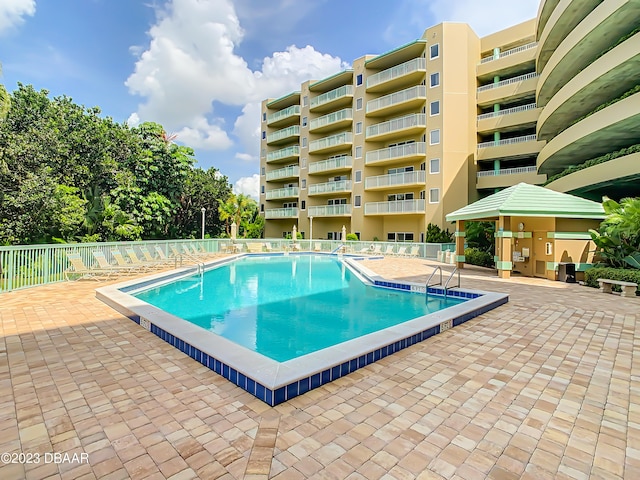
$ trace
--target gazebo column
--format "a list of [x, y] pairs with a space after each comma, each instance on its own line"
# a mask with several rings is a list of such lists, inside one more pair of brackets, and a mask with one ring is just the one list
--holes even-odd
[[456, 223], [455, 242], [456, 240], [456, 266], [460, 269], [464, 268], [465, 262], [466, 261], [464, 253], [465, 239], [465, 220], [457, 220]]
[[505, 217], [500, 216], [497, 222], [496, 235], [496, 265], [498, 272], [498, 276], [501, 278], [510, 278], [513, 266], [512, 259], [512, 246], [511, 242], [513, 234], [510, 230], [505, 230]]

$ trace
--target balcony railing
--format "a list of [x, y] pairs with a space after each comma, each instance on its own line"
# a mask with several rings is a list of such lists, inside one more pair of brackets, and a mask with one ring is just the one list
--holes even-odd
[[413, 199], [411, 200], [401, 200], [382, 202], [369, 202], [365, 204], [365, 215], [378, 214], [410, 213], [425, 213], [425, 199]]
[[538, 77], [540, 75], [536, 72], [532, 72], [526, 74], [508, 79], [494, 83], [489, 84], [478, 87], [477, 91], [478, 93], [500, 87], [519, 82]]
[[291, 146], [275, 151], [267, 153], [266, 158], [267, 163], [281, 160], [287, 158], [299, 156], [300, 152], [300, 147], [297, 145]]
[[426, 59], [421, 57], [413, 59], [401, 64], [385, 70], [384, 70], [367, 78], [367, 88], [370, 88], [382, 83], [392, 80], [417, 71], [426, 71]]
[[377, 176], [368, 177], [365, 181], [365, 188], [369, 189], [394, 186], [417, 184], [426, 182], [426, 172], [423, 170], [416, 170], [418, 171], [413, 171]]
[[350, 107], [345, 109], [331, 113], [315, 119], [310, 122], [310, 130], [314, 130], [323, 127], [327, 126], [331, 124], [345, 120], [351, 120], [353, 117], [353, 111]]
[[337, 205], [312, 206], [308, 207], [308, 217], [314, 216], [315, 217], [338, 216], [343, 216], [351, 214], [351, 204], [341, 204]]
[[289, 107], [269, 115], [267, 118], [267, 124], [271, 124], [290, 117], [300, 115], [301, 109], [299, 105], [293, 105]]
[[508, 169], [494, 170], [477, 172], [477, 177], [485, 177], [496, 176], [509, 175], [529, 173], [533, 173], [537, 172], [537, 166], [529, 166], [527, 167], [510, 168]]
[[321, 150], [332, 147], [350, 143], [352, 142], [352, 132], [341, 132], [341, 133], [315, 140], [309, 143], [309, 152]]
[[310, 106], [312, 109], [333, 101], [339, 98], [350, 96], [353, 96], [353, 85], [344, 85], [328, 92], [322, 94], [318, 96], [311, 99]]
[[342, 180], [336, 181], [309, 185], [308, 195], [329, 193], [338, 192], [347, 192], [351, 191], [352, 184], [350, 180]]
[[293, 165], [287, 167], [270, 172], [266, 174], [266, 180], [268, 181], [280, 179], [280, 178], [299, 177], [299, 165]]
[[352, 156], [347, 156], [345, 155], [311, 163], [308, 164], [309, 173], [318, 173], [320, 172], [352, 167], [353, 160]]
[[510, 108], [498, 111], [488, 113], [479, 115], [477, 118], [478, 122], [480, 120], [497, 117], [505, 115], [508, 115], [525, 111], [532, 110], [537, 108], [537, 103], [531, 103], [533, 104], [524, 105]]
[[298, 197], [299, 193], [299, 187], [288, 187], [267, 191], [266, 194], [266, 200], [271, 200], [283, 198]]
[[270, 143], [285, 139], [286, 138], [294, 136], [300, 136], [300, 125], [295, 125], [277, 131], [271, 134], [267, 135], [267, 143]]
[[416, 155], [426, 155], [426, 142], [414, 142], [395, 146], [368, 152], [366, 155], [365, 164], [370, 164], [385, 161], [392, 159], [415, 156]]
[[533, 42], [528, 44], [524, 45], [490, 56], [481, 59], [480, 64], [482, 64], [503, 58], [524, 51], [537, 47], [538, 43], [537, 42]]
[[426, 86], [419, 85], [384, 96], [368, 102], [366, 108], [366, 112], [370, 113], [380, 109], [399, 104], [415, 99], [426, 99]]
[[287, 208], [267, 209], [265, 211], [265, 219], [270, 219], [295, 218], [298, 217], [298, 208], [291, 207]]
[[397, 118], [384, 122], [369, 126], [366, 130], [366, 136], [367, 138], [413, 127], [422, 127], [426, 128], [426, 114], [412, 114], [406, 116]]
[[509, 145], [514, 144], [526, 142], [537, 141], [537, 135], [533, 134], [534, 135], [529, 135], [496, 141], [484, 142], [477, 145], [478, 149]]

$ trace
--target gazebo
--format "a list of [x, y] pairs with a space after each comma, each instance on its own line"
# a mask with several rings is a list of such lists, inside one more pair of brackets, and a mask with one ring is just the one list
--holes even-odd
[[446, 215], [446, 221], [456, 222], [456, 260], [458, 268], [464, 268], [465, 221], [493, 221], [496, 225], [495, 262], [499, 277], [509, 278], [513, 272], [528, 276], [557, 280], [562, 265], [573, 264], [578, 276], [592, 265], [595, 246], [588, 231], [597, 228], [605, 216], [602, 204], [575, 196], [524, 183], [519, 183]]

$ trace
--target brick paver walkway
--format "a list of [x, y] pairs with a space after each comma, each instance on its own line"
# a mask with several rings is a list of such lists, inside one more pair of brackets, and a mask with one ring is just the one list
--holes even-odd
[[[251, 479], [397, 479], [640, 478], [640, 338], [637, 323], [640, 313], [640, 298], [621, 298], [576, 285], [533, 279], [500, 280], [480, 269], [464, 269], [463, 287], [509, 292], [509, 304], [272, 409], [93, 298], [96, 282], [63, 283], [0, 295], [0, 453], [14, 453], [8, 458], [32, 463], [0, 463], [0, 479], [126, 479], [246, 478]], [[393, 258], [367, 262], [367, 267], [388, 277], [423, 281], [432, 268], [426, 260]], [[51, 452], [70, 455], [64, 463], [55, 463]], [[19, 459], [18, 451], [31, 456]]]

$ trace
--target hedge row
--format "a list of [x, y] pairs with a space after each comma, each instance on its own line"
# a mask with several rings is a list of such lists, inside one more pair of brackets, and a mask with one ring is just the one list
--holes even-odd
[[570, 123], [567, 128], [583, 120], [599, 111], [624, 99], [639, 92], [640, 92], [640, 84], [635, 86], [618, 97], [601, 104], [588, 113]]
[[493, 256], [489, 253], [480, 250], [476, 248], [468, 248], [464, 250], [465, 258], [465, 263], [475, 265], [486, 267], [494, 267], [494, 261]]
[[[604, 278], [614, 280], [624, 281], [637, 283], [639, 285], [639, 289], [635, 292], [637, 296], [640, 291], [640, 270], [628, 269], [623, 269], [607, 267], [594, 267], [585, 271], [585, 284], [588, 286], [598, 288], [599, 286], [597, 279], [600, 278]], [[619, 291], [619, 287], [614, 286], [614, 290]]]

